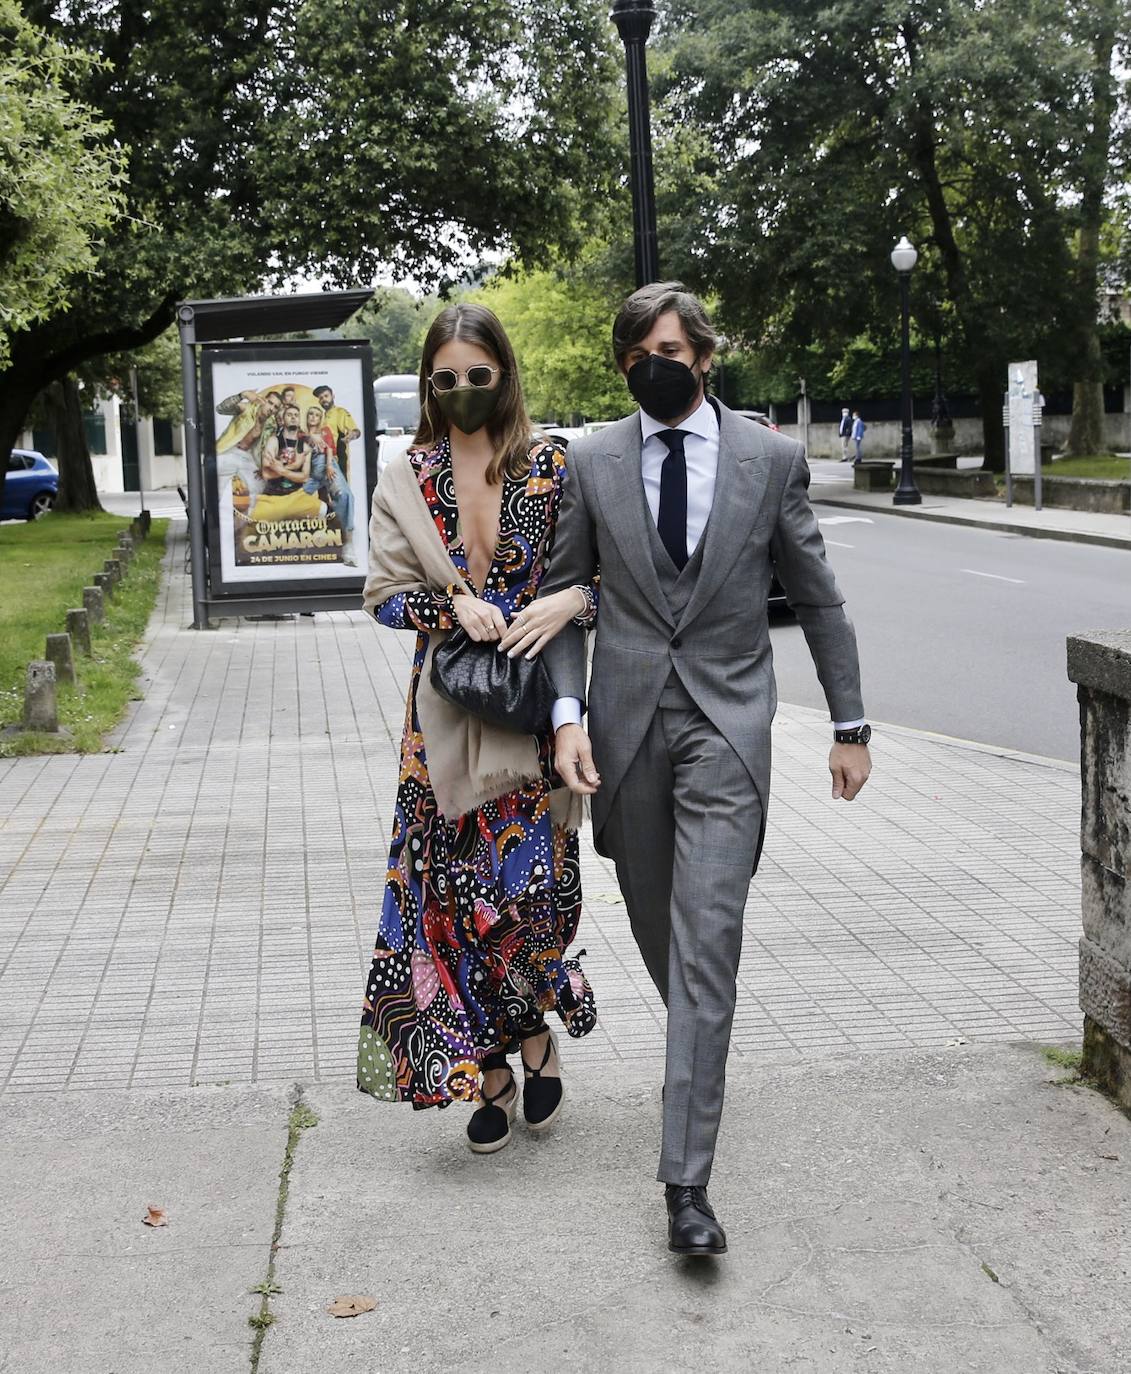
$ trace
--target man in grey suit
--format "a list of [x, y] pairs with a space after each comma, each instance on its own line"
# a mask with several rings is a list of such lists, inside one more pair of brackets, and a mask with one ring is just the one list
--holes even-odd
[[[775, 570], [802, 627], [835, 723], [830, 763], [833, 796], [852, 800], [870, 771], [856, 644], [807, 494], [808, 470], [800, 444], [735, 414], [705, 394], [716, 338], [700, 302], [675, 282], [644, 287], [626, 300], [613, 327], [614, 356], [641, 410], [570, 446], [568, 480], [542, 593], [601, 579], [591, 679], [586, 693], [585, 631], [571, 624], [543, 652], [559, 697], [553, 713], [558, 771], [573, 791], [591, 796], [595, 848], [614, 860], [635, 939], [668, 1011], [662, 1147], [658, 1177], [666, 1186], [670, 1249], [683, 1254], [724, 1254], [727, 1241], [706, 1194], [722, 1106], [745, 901], [763, 839], [770, 778], [770, 730], [776, 699], [766, 607]], [[588, 695], [589, 734], [579, 724]]]

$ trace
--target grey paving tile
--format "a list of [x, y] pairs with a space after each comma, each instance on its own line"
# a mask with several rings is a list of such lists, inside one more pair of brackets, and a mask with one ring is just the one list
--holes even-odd
[[[350, 1075], [363, 983], [376, 926], [412, 641], [355, 613], [318, 614], [312, 620], [223, 622], [215, 633], [194, 634], [179, 551], [171, 549], [162, 594], [140, 655], [149, 689], [112, 740], [117, 753], [0, 761], [0, 1090]], [[886, 735], [870, 791], [848, 808], [825, 796], [827, 724], [821, 713], [783, 705], [775, 724], [775, 786], [765, 857], [748, 903], [732, 1050], [741, 1057], [785, 1063], [842, 1046], [874, 1049], [951, 1043], [957, 1038], [1067, 1038], [1077, 1031], [1078, 773], [897, 730]], [[593, 852], [586, 831], [582, 839], [585, 945], [603, 1022], [590, 1038], [564, 1046], [567, 1063], [659, 1064], [663, 1054], [662, 1009], [634, 949], [611, 865]]]

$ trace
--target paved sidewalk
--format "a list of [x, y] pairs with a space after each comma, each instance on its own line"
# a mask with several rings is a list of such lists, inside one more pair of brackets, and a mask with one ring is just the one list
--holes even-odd
[[[448, 1369], [754, 1370], [1121, 1374], [1129, 1361], [1125, 1301], [1131, 1124], [1095, 1093], [1065, 1085], [1028, 1041], [1078, 1042], [1079, 776], [1071, 766], [889, 727], [876, 733], [874, 781], [858, 803], [829, 800], [822, 713], [782, 706], [775, 727], [775, 791], [763, 868], [751, 891], [715, 1199], [732, 1235], [725, 1266], [681, 1266], [666, 1255], [655, 1167], [663, 1044], [660, 1010], [633, 945], [611, 871], [583, 836], [584, 930], [602, 1023], [584, 1042], [565, 1045], [569, 1106], [561, 1130], [482, 1161], [464, 1149], [464, 1112], [420, 1113], [373, 1103], [352, 1086], [356, 1028], [381, 889], [411, 641], [356, 614], [224, 623], [213, 633], [190, 632], [181, 524], [170, 543], [164, 593], [141, 654], [148, 691], [103, 754], [0, 762], [0, 1170], [0, 1371], [137, 1374], [246, 1369], [256, 1285], [266, 1278], [289, 1103], [301, 1093], [321, 1120], [298, 1141], [261, 1374]], [[324, 1307], [343, 1293], [372, 1294], [375, 1313], [336, 1322]], [[147, 1203], [168, 1208], [168, 1229], [140, 1225]]]
[[[280, 621], [224, 621], [215, 632], [191, 632], [178, 526], [163, 599], [142, 653], [147, 694], [101, 755], [13, 759], [0, 764], [0, 1084], [6, 1092], [349, 1077], [382, 884], [412, 638], [347, 612]], [[889, 727], [876, 734], [874, 779], [859, 802], [835, 803], [828, 798], [827, 722], [821, 713], [783, 705], [775, 725], [775, 782], [764, 861], [749, 900], [733, 1049], [738, 1060], [788, 1062], [831, 1048], [938, 1046], [957, 1039], [1074, 1038], [1079, 1032], [1076, 986], [1079, 779], [1073, 767]], [[661, 1010], [632, 941], [611, 867], [585, 841], [583, 859], [585, 914], [581, 934], [602, 1017], [599, 1029], [570, 1052], [581, 1065], [661, 1057]]]
[[1030, 506], [1015, 504], [1008, 509], [1003, 501], [924, 495], [920, 506], [894, 506], [891, 492], [867, 492], [854, 490], [851, 467], [836, 460], [818, 460], [811, 462], [813, 500], [827, 505], [864, 509], [873, 512], [994, 529], [999, 532], [1131, 549], [1131, 516], [1094, 513], [1045, 507], [1039, 512]]
[[[448, 1371], [740, 1374], [1125, 1374], [1131, 1360], [1125, 1289], [1131, 1257], [1131, 1123], [1095, 1092], [1067, 1085], [1031, 1046], [969, 1045], [944, 1049], [825, 1055], [801, 1063], [732, 1068], [712, 1197], [730, 1233], [725, 1261], [677, 1261], [666, 1251], [661, 1190], [652, 1180], [661, 1109], [654, 1076], [618, 1064], [566, 1066], [567, 1106], [554, 1132], [538, 1139], [524, 1132], [500, 1155], [473, 1157], [462, 1142], [464, 1112], [424, 1113], [373, 1102], [345, 1083], [312, 1083], [292, 1093], [250, 1085], [165, 1091], [21, 1094], [8, 1099], [0, 1128], [5, 1187], [0, 1193], [0, 1369], [18, 1374], [242, 1374], [249, 1369], [250, 1327], [273, 1252], [275, 1294], [258, 1374], [415, 1374]], [[319, 1123], [299, 1135], [278, 1250], [270, 1250], [289, 1102], [300, 1090]], [[377, 1308], [358, 1318], [335, 1320], [325, 1309], [340, 1295], [372, 1296]], [[168, 1226], [152, 1230], [141, 1223], [149, 1203], [165, 1208]]]

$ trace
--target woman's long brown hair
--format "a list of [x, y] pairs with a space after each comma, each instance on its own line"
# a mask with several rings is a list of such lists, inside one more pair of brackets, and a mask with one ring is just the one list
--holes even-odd
[[442, 414], [428, 379], [432, 371], [435, 354], [446, 342], [457, 340], [476, 344], [490, 354], [502, 370], [498, 385], [500, 397], [496, 410], [486, 425], [495, 450], [486, 470], [487, 482], [494, 484], [502, 480], [504, 474], [514, 479], [523, 477], [529, 469], [532, 426], [526, 410], [514, 352], [500, 321], [492, 311], [480, 304], [460, 303], [442, 309], [430, 326], [424, 344], [419, 377], [420, 419], [414, 439], [414, 446], [432, 450], [449, 432], [450, 426]]

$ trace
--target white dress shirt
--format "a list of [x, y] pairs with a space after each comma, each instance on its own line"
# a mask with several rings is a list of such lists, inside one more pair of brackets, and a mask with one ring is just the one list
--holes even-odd
[[[663, 431], [674, 428], [683, 431], [687, 478], [687, 552], [693, 554], [704, 534], [712, 506], [716, 481], [719, 449], [719, 424], [715, 410], [705, 396], [698, 409], [677, 425], [669, 425], [640, 410], [639, 414], [642, 434], [641, 473], [645, 495], [651, 517], [658, 524], [662, 467], [671, 450], [659, 436]], [[554, 731], [566, 723], [581, 724], [581, 701], [575, 697], [561, 697], [554, 704], [550, 713]], [[835, 723], [835, 729], [851, 729], [863, 723], [859, 722]]]
[[683, 432], [687, 479], [687, 555], [691, 556], [700, 542], [712, 508], [717, 472], [719, 445], [719, 426], [715, 411], [705, 397], [698, 410], [674, 427], [640, 411], [642, 438], [641, 465], [643, 486], [652, 521], [658, 525], [662, 467], [671, 450], [659, 436], [662, 432], [675, 428]]

